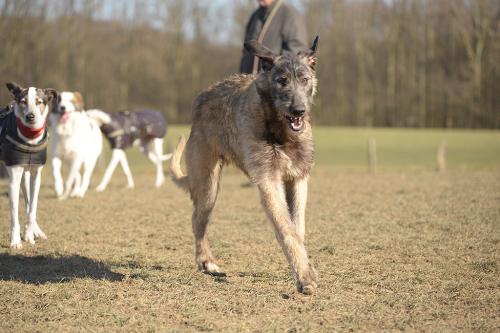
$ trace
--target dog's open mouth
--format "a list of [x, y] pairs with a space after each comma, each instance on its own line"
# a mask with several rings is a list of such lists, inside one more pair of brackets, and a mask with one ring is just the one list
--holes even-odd
[[63, 112], [60, 117], [61, 124], [62, 123], [66, 123], [69, 118], [69, 114], [67, 112]]
[[304, 117], [296, 117], [286, 116], [287, 121], [288, 120], [290, 128], [294, 131], [299, 131], [303, 129], [304, 125]]

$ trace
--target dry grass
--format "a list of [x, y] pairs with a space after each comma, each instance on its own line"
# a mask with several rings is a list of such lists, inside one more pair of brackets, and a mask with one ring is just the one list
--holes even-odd
[[[385, 173], [372, 176], [363, 173], [333, 172], [319, 167], [313, 177], [309, 204], [307, 244], [321, 277], [318, 293], [309, 298], [295, 292], [285, 261], [274, 240], [271, 229], [260, 210], [256, 189], [239, 187], [244, 178], [231, 169], [226, 173], [211, 232], [213, 247], [228, 277], [215, 278], [195, 272], [190, 224], [190, 206], [187, 196], [169, 184], [160, 190], [150, 188], [154, 175], [152, 170], [137, 178], [138, 188], [132, 191], [119, 188], [125, 181], [116, 176], [112, 187], [105, 193], [91, 193], [83, 200], [56, 201], [48, 185], [43, 187], [38, 219], [50, 239], [18, 251], [8, 250], [8, 222], [5, 216], [0, 226], [0, 302], [0, 331], [132, 330], [141, 331], [275, 331], [388, 330], [411, 329], [432, 331], [499, 330], [500, 300], [498, 270], [499, 253], [500, 177], [492, 172], [450, 173], [443, 176], [432, 173]], [[1, 201], [2, 211], [8, 212], [7, 199]], [[249, 256], [251, 248], [258, 249], [257, 255]]]
[[[213, 248], [227, 277], [211, 277], [195, 271], [193, 242], [190, 225], [191, 204], [187, 196], [169, 182], [160, 190], [152, 188], [155, 173], [152, 165], [133, 166], [137, 186], [135, 190], [124, 190], [125, 180], [120, 171], [115, 175], [109, 189], [103, 193], [89, 192], [85, 199], [60, 202], [53, 197], [49, 170], [45, 170], [39, 210], [39, 223], [50, 239], [17, 251], [8, 249], [8, 201], [5, 195], [0, 202], [3, 213], [0, 225], [0, 332], [65, 331], [197, 331], [232, 332], [379, 331], [420, 330], [433, 332], [452, 331], [498, 331], [500, 327], [500, 280], [499, 276], [500, 242], [500, 175], [498, 170], [471, 171], [455, 170], [442, 175], [430, 171], [414, 170], [406, 172], [385, 170], [373, 176], [362, 171], [336, 170], [321, 164], [313, 172], [308, 209], [306, 242], [320, 276], [319, 289], [314, 296], [309, 297], [296, 293], [286, 264], [260, 206], [256, 189], [240, 187], [245, 178], [232, 168], [226, 170], [210, 233]], [[2, 181], [2, 194], [7, 189]]]

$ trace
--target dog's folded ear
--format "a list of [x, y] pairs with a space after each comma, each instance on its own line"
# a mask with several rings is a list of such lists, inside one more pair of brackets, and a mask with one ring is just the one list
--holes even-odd
[[51, 104], [52, 110], [56, 109], [60, 101], [60, 95], [58, 91], [52, 88], [47, 88], [43, 90], [45, 95], [47, 96], [47, 102]]
[[10, 83], [6, 83], [6, 85], [9, 91], [15, 96], [22, 92], [23, 88], [21, 86], [14, 82], [8, 82]]
[[73, 102], [77, 111], [83, 111], [84, 109], [84, 105], [83, 98], [81, 93], [77, 91], [76, 91], [72, 94], [74, 94], [74, 98]]
[[274, 64], [275, 60], [277, 56], [274, 52], [257, 41], [255, 40], [251, 40], [249, 41], [245, 41], [244, 46], [247, 51], [253, 55], [256, 56], [262, 60], [262, 69], [266, 71], [270, 69]]
[[311, 68], [315, 69], [315, 67], [317, 60], [316, 54], [318, 45], [319, 37], [320, 36], [316, 36], [313, 42], [313, 43], [312, 47], [308, 50], [299, 52], [299, 55], [301, 55], [305, 57], [307, 61], [307, 62]]

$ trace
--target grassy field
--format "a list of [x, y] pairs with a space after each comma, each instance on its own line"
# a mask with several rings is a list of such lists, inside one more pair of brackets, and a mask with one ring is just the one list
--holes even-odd
[[[367, 169], [367, 140], [373, 137], [376, 141], [379, 167], [383, 169], [396, 170], [421, 169], [434, 170], [436, 159], [436, 151], [439, 144], [444, 141], [446, 146], [447, 166], [452, 169], [472, 170], [481, 169], [500, 170], [500, 131], [454, 130], [402, 129], [316, 127], [314, 131], [316, 146], [316, 164], [335, 169]], [[178, 126], [170, 129], [167, 139], [167, 149], [173, 149], [179, 135], [185, 135], [189, 134], [189, 128]]]
[[[296, 292], [285, 260], [261, 209], [256, 189], [240, 186], [246, 179], [231, 166], [225, 170], [210, 232], [212, 247], [227, 277], [212, 277], [196, 272], [190, 222], [191, 204], [187, 195], [168, 182], [160, 189], [153, 189], [154, 169], [137, 151], [130, 154], [137, 189], [127, 190], [122, 172], [118, 169], [106, 193], [90, 191], [83, 200], [57, 201], [54, 196], [49, 168], [45, 169], [38, 213], [39, 223], [50, 239], [15, 251], [9, 249], [8, 199], [5, 194], [0, 201], [3, 216], [0, 227], [0, 332], [133, 331], [189, 332], [194, 331], [234, 332], [427, 331], [431, 332], [484, 331], [498, 332], [500, 328], [500, 133], [489, 131], [454, 131], [318, 128], [315, 133], [317, 141], [317, 164], [312, 175], [307, 215], [306, 245], [319, 273], [319, 288], [314, 296], [304, 296]], [[380, 167], [376, 175], [366, 172], [366, 140], [371, 137], [377, 139]], [[443, 139], [447, 141], [448, 171], [442, 175], [434, 171], [436, 145]], [[165, 147], [172, 147], [177, 136], [188, 131], [187, 127], [174, 127], [170, 133]], [[91, 181], [95, 186], [105, 167], [104, 160]], [[6, 194], [6, 181], [1, 181], [1, 193]]]

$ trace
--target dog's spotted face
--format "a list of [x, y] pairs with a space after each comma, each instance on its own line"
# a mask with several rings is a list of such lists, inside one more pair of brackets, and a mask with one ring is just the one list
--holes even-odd
[[61, 121], [64, 122], [72, 112], [82, 112], [84, 109], [84, 105], [82, 95], [78, 92], [69, 92], [61, 92], [60, 96], [60, 100], [55, 113], [61, 116]]
[[58, 94], [56, 90], [50, 88], [42, 89], [34, 87], [24, 88], [15, 83], [6, 83], [7, 87], [14, 97], [14, 102], [13, 104], [14, 112], [19, 121], [25, 126], [29, 128], [35, 128], [33, 129], [44, 127], [47, 116], [53, 104], [58, 98]]
[[276, 110], [276, 117], [280, 120], [286, 123], [288, 129], [293, 133], [298, 133], [302, 132], [305, 126], [305, 121], [309, 119], [309, 115], [313, 104], [313, 96], [315, 95], [317, 82], [315, 70], [316, 60], [316, 53], [318, 38], [317, 36], [311, 49], [305, 52], [300, 52], [296, 55], [286, 54], [280, 56], [276, 55], [270, 50], [258, 43], [253, 41], [244, 44], [247, 50], [261, 59], [262, 63], [263, 74], [266, 79], [262, 85], [258, 86], [260, 94], [264, 96], [273, 105]]

